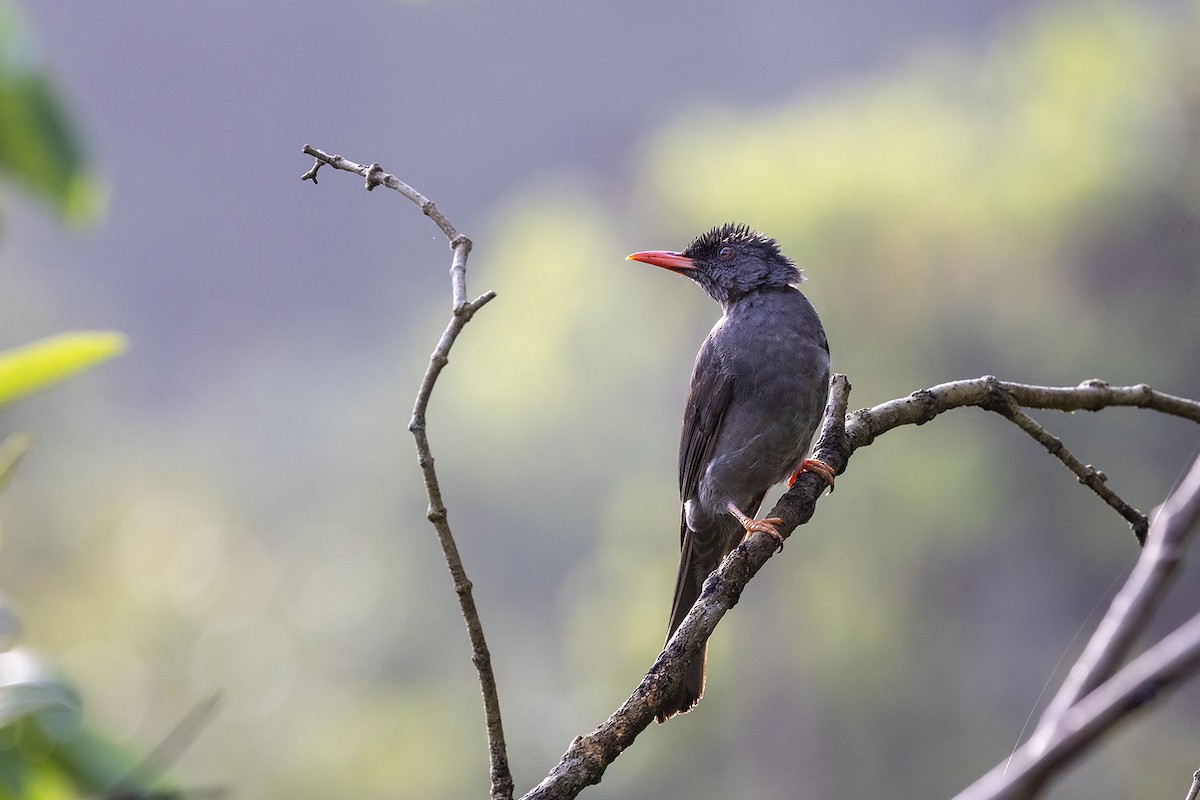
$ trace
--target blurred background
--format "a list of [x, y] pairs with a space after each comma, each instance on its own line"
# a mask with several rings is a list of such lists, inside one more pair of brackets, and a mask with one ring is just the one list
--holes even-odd
[[[3, 63], [9, 76], [34, 77], [71, 125], [44, 157], [45, 181], [5, 172], [0, 237], [0, 348], [73, 328], [119, 329], [131, 343], [121, 358], [2, 412], [0, 433], [28, 432], [34, 443], [0, 499], [0, 584], [23, 624], [21, 638], [79, 690], [87, 724], [135, 754], [147, 752], [200, 700], [223, 689], [222, 711], [178, 760], [183, 786], [225, 786], [238, 798], [485, 797], [488, 776], [481, 703], [452, 586], [429, 523], [407, 422], [428, 354], [449, 317], [448, 247], [438, 230], [400, 197], [329, 169], [305, 184], [305, 143], [389, 170], [427, 194], [474, 243], [468, 290], [500, 295], [466, 330], [435, 393], [429, 430], [454, 528], [493, 652], [518, 795], [544, 777], [574, 736], [592, 729], [626, 697], [661, 646], [678, 556], [676, 438], [691, 358], [719, 311], [694, 285], [622, 258], [636, 249], [677, 249], [714, 223], [742, 220], [773, 235], [802, 266], [857, 408], [951, 379], [984, 375], [1063, 386], [1094, 377], [1200, 398], [1200, 5], [1193, 0], [1146, 2], [767, 2], [731, 10], [728, 4], [397, 2], [62, 3], [3, 0]], [[1014, 427], [978, 410], [892, 433], [856, 455], [836, 491], [755, 581], [712, 639], [708, 693], [696, 712], [647, 731], [585, 797], [949, 797], [1009, 754], [1059, 683], [1138, 553], [1127, 525]], [[1051, 798], [1182, 797], [1200, 760], [1200, 687], [1188, 686], [1122, 728], [1048, 791]], [[1199, 450], [1195, 425], [1121, 408], [1096, 414], [1036, 415], [1129, 501], [1147, 511], [1164, 498]], [[1197, 610], [1194, 559], [1155, 625], [1161, 634]]]

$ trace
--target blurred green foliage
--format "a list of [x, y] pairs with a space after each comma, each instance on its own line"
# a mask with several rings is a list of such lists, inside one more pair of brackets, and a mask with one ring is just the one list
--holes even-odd
[[[850, 374], [855, 405], [869, 405], [941, 381], [992, 373], [1007, 379], [1068, 385], [1093, 376], [1200, 397], [1200, 325], [1200, 61], [1197, 12], [1128, 2], [1048, 5], [1010, 22], [978, 53], [934, 43], [887, 70], [763, 108], [697, 103], [644, 143], [625, 176], [539, 175], [499, 206], [470, 258], [472, 288], [500, 293], [459, 339], [430, 407], [430, 434], [446, 498], [491, 644], [519, 788], [540, 780], [571, 740], [616, 707], [653, 659], [664, 632], [678, 553], [675, 447], [690, 359], [718, 311], [687, 281], [622, 260], [631, 250], [679, 247], [708, 226], [736, 218], [769, 232], [808, 270], [807, 291], [827, 323], [836, 370]], [[423, 515], [426, 506], [404, 428], [411, 395], [446, 316], [445, 298], [395, 328], [395, 352], [322, 353], [318, 348], [243, 341], [224, 378], [199, 388], [189, 408], [102, 417], [100, 442], [75, 448], [42, 488], [14, 484], [5, 496], [6, 539], [0, 581], [26, 604], [30, 639], [61, 658], [97, 717], [131, 735], [147, 736], [157, 711], [223, 686], [229, 708], [189, 756], [188, 765], [252, 797], [460, 797], [484, 793], [487, 765], [473, 672], [448, 580]], [[883, 438], [857, 456], [837, 490], [754, 583], [712, 640], [709, 692], [697, 712], [647, 732], [587, 797], [947, 797], [1007, 755], [1056, 670], [1136, 554], [1127, 526], [1007, 423], [967, 410]], [[1182, 693], [1112, 739], [1049, 796], [1168, 796], [1185, 791], [1200, 730], [1197, 694]], [[1163, 498], [1197, 442], [1194, 430], [1138, 412], [1040, 416], [1084, 460], [1105, 468], [1115, 489], [1145, 510]]]
[[23, 646], [15, 646], [15, 616], [4, 599], [5, 636], [0, 656], [0, 798], [7, 800], [63, 800], [118, 789], [133, 792], [145, 791], [148, 781], [160, 778], [158, 774], [134, 775], [135, 763], [133, 754], [83, 724], [83, 703], [75, 688], [51, 669], [40, 655]]
[[[17, 646], [17, 620], [6, 600], [0, 598], [0, 749], [0, 798], [69, 798], [114, 787], [128, 768], [129, 755], [81, 724], [81, 701], [74, 687], [47, 667], [40, 655]], [[122, 335], [106, 332], [78, 332], [59, 335], [0, 352], [0, 407], [50, 386], [118, 354], [126, 346]], [[12, 433], [0, 442], [0, 491], [10, 480], [17, 464], [30, 446], [30, 436]]]
[[[111, 789], [127, 778], [133, 763], [132, 756], [82, 723], [82, 701], [75, 687], [48, 665], [43, 655], [19, 644], [19, 623], [8, 599], [0, 595], [0, 798], [43, 800], [67, 799]], [[0, 174], [5, 185], [19, 185], [50, 207], [62, 221], [79, 224], [94, 221], [101, 212], [100, 195], [69, 116], [35, 54], [29, 32], [14, 5], [0, 1]], [[122, 353], [127, 344], [121, 334], [102, 331], [79, 331], [56, 335], [0, 351], [0, 408], [47, 388]], [[11, 481], [18, 463], [30, 448], [31, 436], [13, 433], [0, 440], [0, 491]], [[127, 789], [141, 790], [140, 784], [129, 783]]]
[[126, 347], [125, 337], [119, 333], [99, 331], [60, 334], [18, 347], [0, 350], [0, 407], [47, 387], [120, 354]]
[[9, 184], [18, 185], [50, 206], [63, 221], [79, 224], [94, 222], [103, 212], [103, 193], [86, 160], [84, 150], [69, 114], [37, 52], [29, 27], [12, 0], [1, 0], [0, 5], [0, 172]]

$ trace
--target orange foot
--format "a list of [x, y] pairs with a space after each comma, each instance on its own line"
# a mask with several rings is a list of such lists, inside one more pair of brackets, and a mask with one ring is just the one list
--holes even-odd
[[801, 474], [805, 472], [812, 472], [817, 474], [825, 481], [831, 492], [833, 491], [835, 474], [834, 469], [824, 462], [817, 459], [805, 459], [788, 480], [788, 487], [792, 487]]
[[764, 532], [776, 540], [779, 550], [783, 550], [784, 538], [775, 527], [783, 521], [779, 518], [773, 518], [755, 519], [746, 514], [731, 501], [727, 506], [727, 510], [738, 519], [748, 534], [756, 532]]

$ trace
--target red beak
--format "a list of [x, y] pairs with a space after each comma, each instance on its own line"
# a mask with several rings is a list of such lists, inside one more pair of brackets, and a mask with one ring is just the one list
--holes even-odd
[[641, 251], [627, 256], [627, 260], [639, 261], [674, 271], [682, 271], [695, 269], [696, 267], [692, 259], [673, 251]]

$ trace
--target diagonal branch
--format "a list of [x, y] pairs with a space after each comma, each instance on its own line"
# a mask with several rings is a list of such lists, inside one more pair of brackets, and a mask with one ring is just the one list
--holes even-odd
[[1117, 666], [1147, 623], [1180, 559], [1184, 545], [1200, 525], [1200, 459], [1196, 460], [1181, 487], [1162, 505], [1137, 564], [1049, 708], [1033, 736], [1006, 762], [1000, 764], [955, 798], [959, 800], [1014, 800], [1032, 797], [1050, 777], [1096, 741], [1102, 733], [1164, 691], [1192, 675], [1200, 666], [1200, 614], [1196, 615], [1117, 673]]
[[[1020, 407], [1094, 411], [1111, 406], [1140, 406], [1200, 423], [1200, 402], [1163, 394], [1145, 385], [1114, 387], [1099, 381], [1087, 381], [1076, 387], [1045, 387], [1003, 382], [991, 376], [943, 384], [846, 415], [850, 385], [845, 375], [833, 375], [821, 434], [813, 454], [842, 475], [854, 451], [869, 445], [881, 435], [902, 425], [923, 424], [951, 409], [976, 406], [1010, 417], [1013, 400]], [[627, 749], [652, 720], [661, 701], [682, 681], [686, 670], [725, 613], [736, 604], [746, 584], [776, 552], [776, 542], [766, 534], [755, 534], [736, 547], [704, 584], [701, 595], [632, 694], [610, 718], [589, 734], [575, 738], [558, 764], [541, 783], [521, 800], [564, 800], [575, 797], [585, 788], [600, 781], [608, 765]], [[767, 515], [782, 519], [776, 530], [785, 538], [810, 519], [826, 484], [815, 473], [803, 473]]]
[[1119, 721], [1150, 703], [1195, 674], [1200, 667], [1200, 613], [1161, 640], [1065, 713], [1051, 738], [1041, 745], [1031, 741], [1017, 750], [1012, 759], [1001, 763], [957, 796], [954, 800], [1023, 800], [1034, 797], [1046, 782], [1069, 763], [1082, 754]]
[[1185, 796], [1185, 800], [1196, 800], [1200, 795], [1200, 770], [1197, 770], [1193, 775], [1193, 779], [1187, 795]]
[[[777, 542], [766, 534], [751, 536], [733, 550], [703, 584], [700, 596], [630, 697], [606, 721], [589, 734], [576, 738], [551, 773], [521, 800], [564, 800], [575, 797], [585, 788], [600, 781], [606, 768], [648, 727], [663, 701], [682, 680], [689, 663], [697, 656], [723, 615], [736, 604], [746, 584], [777, 551]], [[844, 375], [834, 375], [821, 434], [813, 454], [839, 472], [843, 472], [849, 454], [842, 429], [851, 385]], [[816, 500], [825, 488], [825, 481], [813, 473], [802, 473], [792, 488], [769, 514], [783, 519], [777, 528], [785, 537], [814, 513]], [[784, 505], [787, 498], [794, 498], [794, 502]]]
[[1064, 446], [1062, 440], [1052, 435], [1041, 425], [1021, 410], [1015, 398], [1010, 394], [1004, 394], [1005, 404], [994, 410], [1006, 417], [1045, 448], [1050, 454], [1057, 458], [1078, 478], [1079, 482], [1092, 490], [1129, 523], [1139, 543], [1144, 545], [1150, 522], [1147, 517], [1120, 497], [1107, 484], [1107, 475], [1090, 465], [1085, 465]]
[[1112, 675], [1145, 628], [1167, 589], [1179, 563], [1189, 534], [1200, 521], [1200, 459], [1198, 459], [1175, 494], [1161, 506], [1148, 544], [1125, 584], [1113, 600], [1107, 613], [1062, 686], [1043, 714], [1039, 728], [1031, 738], [1031, 746], [1046, 746], [1061, 726], [1061, 719], [1070, 709]]
[[426, 430], [426, 414], [436, 381], [447, 364], [450, 351], [459, 334], [476, 312], [496, 296], [491, 290], [472, 301], [466, 301], [466, 261], [473, 244], [444, 217], [433, 202], [393, 175], [386, 173], [377, 163], [365, 166], [305, 145], [302, 152], [315, 157], [315, 165], [301, 177], [317, 184], [317, 172], [323, 165], [363, 175], [368, 192], [380, 185], [397, 191], [417, 205], [445, 234], [453, 251], [450, 270], [452, 286], [452, 318], [433, 351], [417, 394], [409, 426], [414, 438], [429, 504], [427, 515], [435, 530], [450, 572], [466, 625], [483, 697], [488, 740], [492, 800], [510, 800], [513, 793], [513, 782], [508, 764], [496, 683], [482, 626], [472, 592], [472, 585], [467, 576], [450, 527]]

